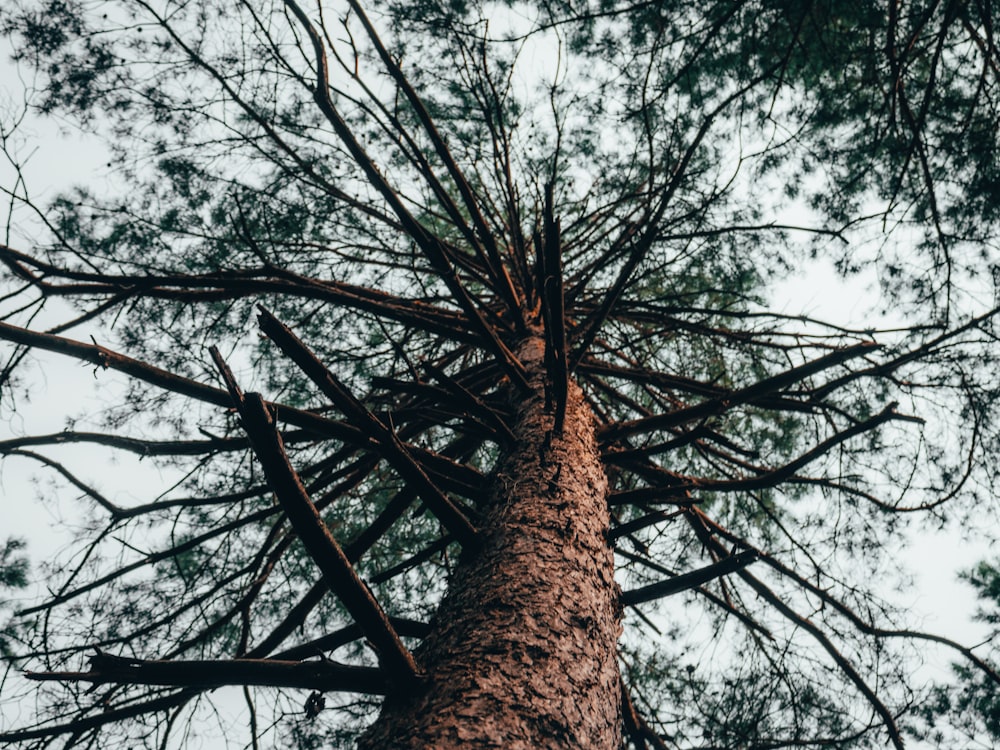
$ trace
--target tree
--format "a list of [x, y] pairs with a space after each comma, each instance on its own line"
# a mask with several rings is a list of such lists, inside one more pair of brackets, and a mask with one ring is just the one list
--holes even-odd
[[[964, 663], [956, 663], [951, 666], [956, 674], [957, 689], [952, 685], [939, 685], [918, 710], [922, 722], [917, 731], [941, 746], [965, 743], [995, 744], [1000, 737], [1000, 702], [997, 697], [997, 684]], [[962, 577], [975, 588], [980, 599], [988, 601], [988, 606], [976, 612], [976, 618], [995, 627], [999, 619], [995, 609], [1000, 595], [1000, 572], [994, 564], [982, 562], [974, 569], [963, 573]], [[995, 640], [995, 632], [990, 632], [990, 641]], [[990, 655], [995, 659], [995, 645]]]
[[[14, 556], [25, 544], [24, 540], [8, 537], [0, 554], [0, 590], [7, 589], [19, 589], [27, 587], [28, 561], [24, 556]], [[11, 640], [16, 632], [16, 625], [5, 623], [0, 633], [0, 655], [7, 657], [14, 657], [14, 652], [11, 646]], [[6, 601], [0, 599], [0, 606], [6, 611]], [[10, 613], [4, 611], [5, 616]]]
[[[168, 746], [224, 684], [243, 687], [252, 747], [268, 730], [301, 747], [358, 742], [360, 747], [873, 747], [919, 727], [914, 661], [931, 645], [949, 648], [984, 685], [999, 682], [995, 668], [971, 648], [912, 626], [886, 595], [897, 542], [916, 519], [987, 527], [997, 479], [996, 230], [1000, 189], [996, 137], [998, 71], [992, 6], [978, 2], [759, 2], [357, 3], [41, 0], [16, 5], [1, 18], [20, 64], [35, 72], [30, 108], [106, 136], [116, 189], [77, 188], [42, 207], [17, 179], [5, 244], [5, 396], [30, 390], [32, 351], [53, 351], [129, 377], [129, 393], [95, 425], [2, 440], [3, 456], [37, 461], [71, 485], [93, 515], [89, 534], [44, 601], [20, 611], [15, 663], [36, 687], [37, 718], [3, 730], [0, 740], [29, 746]], [[766, 296], [770, 283], [820, 254], [847, 277], [874, 263], [892, 325], [855, 330], [786, 313]], [[121, 505], [51, 450], [72, 442], [137, 453], [182, 473], [182, 479], [142, 504]], [[10, 164], [21, 166], [12, 123], [3, 133]], [[19, 240], [29, 210], [42, 228]]]

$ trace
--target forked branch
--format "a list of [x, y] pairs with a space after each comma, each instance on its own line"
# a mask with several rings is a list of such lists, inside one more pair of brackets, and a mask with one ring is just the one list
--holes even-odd
[[457, 506], [435, 485], [396, 434], [369, 410], [324, 366], [298, 337], [264, 308], [260, 308], [259, 322], [262, 330], [287, 356], [293, 360], [350, 421], [370, 437], [379, 448], [380, 452], [408, 483], [414, 486], [435, 517], [466, 547], [477, 546], [477, 531]]
[[227, 384], [231, 397], [275, 495], [310, 555], [329, 585], [361, 628], [378, 655], [380, 663], [392, 682], [404, 684], [414, 681], [419, 672], [413, 657], [400, 640], [387, 616], [357, 573], [321, 518], [289, 460], [269, 408], [259, 394], [243, 394], [218, 351], [213, 348], [212, 355]]

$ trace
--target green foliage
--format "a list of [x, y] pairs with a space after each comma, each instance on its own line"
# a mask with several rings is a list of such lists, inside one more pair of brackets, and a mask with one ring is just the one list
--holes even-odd
[[[964, 663], [953, 663], [951, 681], [933, 686], [928, 698], [922, 701], [910, 731], [914, 736], [939, 746], [970, 747], [995, 746], [1000, 740], [1000, 685], [987, 674]], [[1000, 621], [1000, 570], [994, 562], [983, 560], [972, 569], [961, 573], [961, 579], [975, 588], [977, 596], [983, 603], [976, 616], [977, 620], [992, 626], [990, 636], [986, 644], [976, 649], [976, 653], [994, 669], [999, 660], [995, 642], [997, 635], [996, 626]]]
[[3, 548], [0, 552], [0, 586], [9, 589], [23, 588], [27, 586], [28, 580], [29, 563], [27, 557], [17, 555], [18, 551], [25, 548], [25, 540], [9, 537], [5, 542]]
[[976, 591], [977, 597], [987, 605], [979, 610], [977, 617], [980, 621], [993, 625], [1000, 623], [1000, 568], [997, 564], [983, 560], [976, 567], [961, 574], [961, 579], [973, 587]]
[[[660, 733], [684, 747], [873, 746], [877, 725], [909, 709], [908, 652], [890, 650], [872, 631], [907, 623], [875, 594], [891, 534], [905, 529], [904, 509], [941, 521], [995, 507], [1000, 389], [994, 308], [999, 195], [995, 10], [980, 3], [687, 0], [641, 3], [589, 0], [530, 3], [386, 0], [365, 4], [386, 46], [387, 63], [348, 5], [303, 6], [326, 51], [328, 80], [318, 93], [313, 43], [286, 2], [17, 0], [0, 19], [18, 63], [38, 76], [31, 112], [83, 128], [108, 144], [107, 184], [68, 189], [47, 206], [34, 206], [16, 185], [13, 199], [45, 216], [47, 231], [31, 242], [32, 263], [5, 250], [13, 322], [30, 327], [36, 309], [67, 298], [86, 323], [106, 326], [101, 343], [181, 377], [219, 386], [207, 349], [219, 344], [241, 384], [278, 403], [278, 421], [296, 408], [333, 421], [339, 434], [283, 425], [287, 453], [339, 544], [367, 541], [356, 567], [392, 616], [428, 618], [447, 585], [457, 547], [379, 452], [308, 378], [255, 331], [258, 304], [284, 321], [346, 388], [412, 450], [443, 458], [429, 474], [473, 516], [490, 500], [489, 481], [504, 442], [491, 418], [511, 421], [511, 378], [488, 335], [514, 350], [527, 326], [541, 326], [539, 247], [558, 229], [571, 364], [596, 413], [615, 497], [648, 492], [613, 508], [620, 559], [623, 580], [644, 586], [748, 546], [766, 553], [755, 574], [688, 594], [682, 614], [660, 612], [670, 636], [631, 656], [626, 672]], [[75, 487], [93, 501], [74, 563], [58, 576], [51, 611], [69, 613], [60, 629], [25, 632], [25, 651], [46, 656], [46, 668], [76, 670], [91, 645], [153, 659], [240, 655], [267, 637], [317, 583], [316, 567], [277, 506], [233, 412], [132, 382], [124, 399], [93, 419], [104, 430], [185, 444], [147, 458], [182, 473], [180, 482], [142, 497], [154, 505], [135, 517], [103, 513], [100, 493]], [[844, 276], [876, 267], [893, 330], [853, 329], [790, 317], [770, 285], [816, 257], [831, 259]], [[370, 716], [375, 703], [346, 701], [313, 724], [298, 723], [301, 699], [279, 695], [273, 715], [298, 747], [341, 746]], [[925, 716], [972, 716], [992, 732], [993, 688], [980, 671], [960, 673], [966, 694], [937, 693]], [[301, 644], [348, 624], [343, 606], [326, 596], [284, 638]], [[874, 338], [881, 345], [754, 394], [751, 389]], [[692, 660], [669, 639], [695, 621], [705, 624], [703, 658]], [[0, 583], [20, 586], [26, 570], [9, 542], [0, 564]], [[986, 565], [968, 576], [989, 599], [1000, 598], [997, 569]], [[83, 690], [69, 698], [44, 692], [46, 707], [91, 709]], [[155, 744], [132, 726], [118, 738], [125, 747]], [[653, 625], [629, 621], [628, 644], [651, 634]], [[96, 730], [80, 743], [112, 742]], [[639, 422], [682, 415], [645, 430]], [[365, 533], [391, 516], [374, 540]]]
[[[25, 547], [24, 539], [8, 538], [0, 552], [0, 617], [5, 618], [10, 615], [4, 611], [10, 606], [5, 597], [7, 591], [27, 588], [28, 582], [29, 562], [26, 556], [17, 553]], [[0, 625], [0, 658], [7, 659], [14, 657], [16, 648], [14, 644], [18, 639], [21, 626], [15, 619]]]

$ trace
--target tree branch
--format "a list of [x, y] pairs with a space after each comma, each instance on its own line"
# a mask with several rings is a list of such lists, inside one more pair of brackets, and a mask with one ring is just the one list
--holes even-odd
[[85, 672], [25, 672], [25, 677], [34, 681], [87, 682], [99, 684], [153, 685], [205, 689], [228, 685], [253, 685], [333, 691], [355, 692], [380, 695], [386, 694], [389, 686], [382, 671], [376, 668], [342, 664], [327, 660], [303, 661], [254, 659], [158, 661], [126, 658], [99, 652], [90, 658], [90, 669]]
[[344, 385], [325, 367], [296, 335], [262, 306], [258, 318], [262, 330], [322, 391], [345, 415], [355, 425], [379, 447], [380, 451], [401, 476], [416, 489], [433, 514], [464, 547], [473, 548], [478, 544], [476, 530], [458, 507], [434, 484], [395, 433], [354, 397]]
[[380, 663], [391, 681], [404, 685], [414, 681], [419, 671], [412, 656], [399, 639], [383, 610], [360, 578], [323, 521], [287, 458], [281, 438], [269, 409], [259, 394], [242, 394], [216, 348], [211, 354], [227, 383], [233, 402], [240, 414], [245, 429], [277, 498], [302, 542], [329, 585], [362, 629], [378, 655]]
[[740, 404], [747, 403], [776, 392], [821, 371], [872, 352], [878, 345], [872, 342], [864, 342], [835, 351], [774, 376], [766, 378], [750, 386], [702, 402], [693, 406], [642, 419], [621, 422], [601, 429], [602, 442], [611, 442], [638, 433], [662, 429], [718, 414]]
[[697, 587], [712, 580], [740, 570], [756, 561], [758, 556], [756, 551], [750, 550], [734, 554], [730, 554], [714, 564], [659, 582], [636, 589], [623, 592], [620, 599], [623, 606], [630, 606], [668, 596]]

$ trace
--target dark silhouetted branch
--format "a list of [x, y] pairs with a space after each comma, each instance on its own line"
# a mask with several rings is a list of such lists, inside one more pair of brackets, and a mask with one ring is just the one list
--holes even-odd
[[691, 572], [679, 575], [667, 580], [621, 593], [621, 601], [624, 607], [665, 597], [700, 586], [710, 581], [742, 569], [751, 564], [757, 559], [757, 551], [750, 550], [727, 556], [718, 562]]
[[149, 700], [130, 704], [120, 708], [111, 709], [101, 706], [97, 715], [84, 716], [59, 724], [54, 724], [36, 728], [0, 733], [0, 743], [27, 741], [35, 739], [49, 738], [68, 733], [81, 733], [136, 717], [175, 709], [184, 705], [202, 691], [189, 688]]
[[[163, 299], [194, 303], [246, 298], [252, 295], [279, 294], [306, 299], [323, 300], [343, 307], [368, 313], [453, 340], [479, 344], [482, 339], [470, 330], [460, 312], [437, 307], [424, 301], [406, 299], [383, 291], [329, 279], [314, 279], [296, 274], [286, 269], [256, 268], [196, 274], [131, 275], [80, 271], [52, 265], [0, 243], [0, 260], [33, 285], [45, 296], [80, 297], [112, 295], [116, 304], [138, 297]], [[48, 333], [59, 333], [58, 327]], [[64, 280], [55, 284], [52, 279]]]
[[[822, 629], [809, 619], [798, 614], [782, 599], [776, 593], [747, 571], [741, 569], [736, 572], [743, 581], [791, 623], [808, 633], [826, 652], [852, 684], [856, 687], [880, 718], [894, 746], [899, 750], [904, 750], [904, 744], [895, 718], [868, 683], [860, 674], [848, 658], [843, 655]], [[727, 553], [721, 543], [713, 536], [705, 522], [706, 517], [694, 508], [686, 516], [700, 541], [717, 556], [724, 557]]]
[[509, 445], [514, 444], [515, 438], [509, 426], [497, 412], [491, 408], [479, 397], [455, 379], [449, 376], [441, 369], [425, 362], [424, 368], [434, 379], [438, 381], [448, 390], [459, 396], [470, 407], [470, 411], [479, 416], [482, 421], [495, 430], [499, 439]]
[[621, 692], [623, 728], [638, 750], [649, 750], [650, 745], [656, 750], [669, 750], [668, 746], [658, 734], [652, 729], [638, 712], [632, 700], [627, 687], [622, 678]]
[[493, 230], [487, 223], [480, 209], [480, 202], [451, 153], [424, 104], [397, 62], [389, 53], [361, 5], [354, 0], [349, 0], [349, 4], [361, 22], [388, 73], [406, 97], [441, 161], [451, 177], [475, 226], [475, 233], [468, 227], [460, 211], [428, 168], [424, 177], [431, 184], [457, 227], [461, 230], [471, 246], [480, 252], [498, 294], [504, 298], [511, 314], [520, 321], [520, 308], [515, 289], [500, 257]]
[[170, 686], [205, 689], [227, 685], [253, 685], [375, 694], [381, 695], [387, 693], [388, 685], [381, 669], [342, 664], [326, 660], [304, 661], [248, 659], [155, 661], [114, 656], [99, 652], [90, 658], [90, 669], [85, 672], [25, 672], [26, 678], [39, 681], [80, 682]]
[[433, 514], [464, 547], [474, 547], [478, 544], [476, 530], [462, 512], [432, 481], [393, 431], [384, 424], [369, 410], [321, 363], [298, 337], [264, 308], [260, 308], [259, 322], [262, 330], [306, 374], [352, 423], [369, 436], [379, 448], [381, 453], [404, 479], [413, 486]]
[[233, 401], [274, 493], [293, 527], [330, 587], [362, 629], [378, 655], [382, 666], [391, 680], [404, 684], [417, 678], [418, 670], [412, 656], [399, 639], [383, 610], [360, 578], [323, 521], [288, 459], [270, 410], [258, 393], [242, 394], [217, 349], [212, 348], [212, 356], [223, 375]]
[[398, 218], [402, 227], [433, 266], [459, 306], [466, 313], [471, 327], [483, 337], [485, 345], [518, 389], [524, 392], [529, 390], [522, 365], [500, 339], [495, 329], [484, 318], [481, 309], [468, 293], [458, 276], [443, 242], [424, 227], [407, 209], [400, 198], [360, 143], [351, 127], [344, 121], [330, 97], [327, 59], [324, 42], [304, 11], [294, 0], [284, 0], [285, 4], [302, 25], [314, 48], [317, 78], [314, 90], [314, 99], [334, 131], [365, 175], [370, 184], [379, 192]]
[[872, 352], [878, 345], [871, 342], [863, 342], [831, 353], [772, 377], [766, 378], [750, 386], [732, 392], [720, 397], [708, 399], [696, 405], [671, 412], [642, 419], [622, 422], [605, 427], [601, 432], [602, 441], [609, 442], [638, 433], [667, 428], [722, 413], [737, 405], [751, 402], [761, 397], [769, 396], [819, 372]]
[[[231, 399], [225, 390], [182, 377], [96, 344], [89, 344], [58, 336], [37, 332], [0, 322], [0, 339], [74, 357], [102, 368], [113, 369], [169, 391], [222, 407], [231, 407]], [[282, 405], [270, 404], [277, 408], [281, 420], [312, 431], [359, 446], [365, 446], [368, 442], [355, 427], [302, 410]]]
[[545, 360], [549, 376], [548, 381], [554, 406], [554, 429], [557, 434], [561, 434], [565, 416], [568, 395], [569, 373], [563, 276], [561, 253], [561, 237], [560, 226], [553, 213], [553, 187], [550, 182], [546, 187], [543, 214], [543, 233], [535, 236], [537, 258], [539, 294], [545, 331]]
[[[305, 643], [275, 653], [272, 658], [279, 660], [301, 660], [316, 656], [333, 650], [364, 637], [360, 627], [357, 623], [353, 624]], [[430, 633], [430, 626], [426, 623], [404, 618], [390, 617], [390, 622], [400, 636], [418, 638], [425, 638]]]
[[646, 487], [614, 493], [610, 497], [611, 504], [618, 505], [641, 502], [657, 502], [684, 503], [683, 493], [696, 491], [703, 492], [738, 492], [772, 487], [791, 479], [797, 471], [818, 458], [830, 452], [833, 448], [851, 438], [869, 431], [887, 422], [895, 420], [922, 423], [923, 419], [895, 412], [897, 404], [893, 403], [874, 416], [833, 435], [792, 461], [772, 470], [761, 471], [760, 475], [743, 479], [721, 480], [692, 479], [675, 483], [665, 487]]

